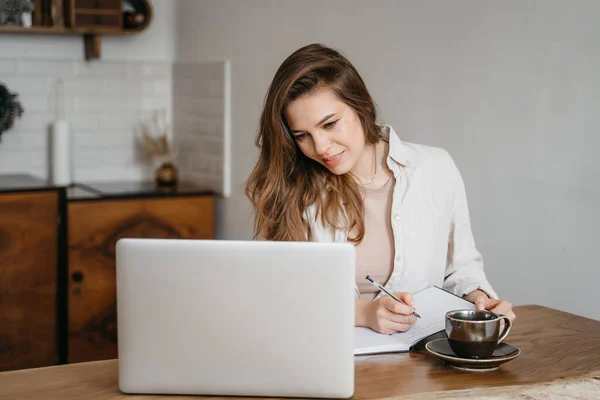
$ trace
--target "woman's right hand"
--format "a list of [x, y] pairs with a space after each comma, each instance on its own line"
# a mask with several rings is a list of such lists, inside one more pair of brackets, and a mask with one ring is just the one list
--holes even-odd
[[397, 332], [406, 332], [415, 322], [417, 317], [412, 314], [414, 310], [413, 305], [413, 297], [411, 293], [405, 292], [398, 292], [394, 295], [407, 304], [401, 304], [389, 296], [385, 295], [374, 301], [363, 299], [356, 299], [356, 326], [366, 326], [379, 333], [384, 334], [391, 334]]

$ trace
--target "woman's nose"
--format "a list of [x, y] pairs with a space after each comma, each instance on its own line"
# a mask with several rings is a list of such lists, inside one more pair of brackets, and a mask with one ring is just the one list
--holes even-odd
[[318, 155], [323, 155], [327, 153], [330, 148], [332, 143], [330, 139], [326, 134], [321, 133], [317, 133], [313, 135], [313, 138], [315, 147], [315, 151], [316, 151]]

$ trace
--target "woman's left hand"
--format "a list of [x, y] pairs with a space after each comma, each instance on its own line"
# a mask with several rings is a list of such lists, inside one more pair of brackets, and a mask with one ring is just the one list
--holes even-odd
[[516, 318], [516, 316], [512, 309], [512, 304], [505, 300], [490, 299], [482, 290], [477, 290], [473, 292], [466, 296], [468, 300], [472, 301], [474, 303], [477, 310], [488, 310], [498, 314], [506, 315], [513, 323]]

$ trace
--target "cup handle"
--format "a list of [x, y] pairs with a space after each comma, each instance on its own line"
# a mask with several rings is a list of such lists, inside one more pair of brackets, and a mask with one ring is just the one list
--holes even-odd
[[505, 320], [505, 326], [497, 342], [497, 344], [499, 344], [505, 339], [509, 332], [512, 324], [510, 319], [507, 316], [503, 315], [499, 315], [499, 316], [501, 320]]

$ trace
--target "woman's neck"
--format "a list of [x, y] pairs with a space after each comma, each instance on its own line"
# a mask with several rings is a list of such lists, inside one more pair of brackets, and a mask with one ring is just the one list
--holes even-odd
[[350, 172], [358, 179], [361, 184], [369, 186], [379, 180], [380, 175], [384, 177], [384, 179], [387, 174], [383, 172], [388, 170], [385, 161], [388, 151], [386, 142], [381, 139], [378, 143], [365, 146], [361, 155]]

